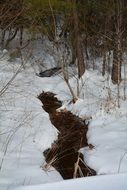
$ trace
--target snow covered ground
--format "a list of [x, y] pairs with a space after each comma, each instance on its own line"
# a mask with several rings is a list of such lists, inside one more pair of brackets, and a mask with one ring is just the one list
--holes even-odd
[[[7, 54], [0, 59], [0, 142], [0, 190], [13, 189], [47, 189], [51, 189], [52, 185], [46, 186], [42, 184], [60, 181], [63, 179], [52, 167], [47, 171], [43, 171], [43, 167], [45, 163], [44, 158], [42, 153], [45, 149], [50, 147], [52, 142], [57, 138], [57, 130], [52, 125], [49, 120], [49, 116], [42, 108], [41, 102], [36, 97], [43, 91], [51, 91], [57, 94], [58, 99], [62, 100], [64, 104], [63, 106], [70, 110], [75, 114], [83, 118], [92, 116], [89, 127], [88, 135], [88, 142], [95, 147], [91, 148], [87, 147], [81, 150], [83, 153], [88, 165], [97, 171], [98, 175], [103, 174], [110, 174], [127, 173], [127, 101], [123, 101], [123, 93], [121, 93], [120, 101], [121, 107], [117, 109], [117, 91], [116, 87], [112, 86], [111, 95], [109, 99], [109, 87], [110, 85], [105, 78], [100, 76], [98, 71], [87, 70], [83, 78], [83, 83], [80, 83], [81, 90], [79, 98], [75, 104], [70, 104], [71, 99], [71, 95], [69, 90], [61, 75], [48, 78], [39, 78], [36, 74], [36, 66], [30, 65], [29, 61], [25, 66], [25, 71], [21, 66], [20, 60], [17, 59], [15, 62], [9, 62]], [[110, 176], [114, 189], [122, 189], [122, 188], [118, 188], [123, 184], [123, 189], [126, 189], [127, 188], [127, 184], [125, 179], [127, 174], [122, 174], [114, 177]], [[57, 183], [54, 187], [55, 190], [57, 185], [65, 184], [65, 190], [67, 185], [71, 185], [74, 184], [75, 189], [78, 190], [83, 189], [78, 184], [85, 184], [84, 178], [79, 180], [61, 183]], [[86, 186], [92, 188], [92, 186], [87, 185], [88, 184], [96, 183], [96, 178], [99, 182], [99, 178], [94, 177], [86, 179]], [[71, 77], [70, 83], [76, 94], [76, 79]], [[104, 181], [109, 180], [109, 177], [100, 177], [100, 181]], [[14, 78], [13, 77], [15, 73], [19, 73]], [[108, 183], [105, 183], [106, 187], [108, 189]], [[97, 189], [99, 189], [99, 183], [98, 183]], [[121, 90], [123, 87], [121, 84]]]
[[79, 179], [69, 180], [53, 183], [41, 185], [33, 186], [19, 187], [18, 190], [53, 190], [51, 189], [57, 190], [61, 189], [62, 190], [66, 190], [70, 189], [77, 190], [84, 190], [82, 189], [89, 190], [96, 190], [94, 189], [101, 190], [121, 190], [126, 190], [127, 188], [127, 182], [126, 177], [127, 179], [127, 174], [122, 174], [118, 175], [112, 175], [98, 176], [82, 178]]
[[[30, 68], [26, 68], [26, 70], [21, 70], [13, 81], [8, 87], [6, 91], [0, 98], [0, 169], [0, 190], [8, 189], [12, 189], [17, 186], [21, 185], [38, 184], [52, 182], [57, 181], [62, 179], [60, 175], [52, 168], [46, 172], [40, 167], [44, 165], [44, 160], [42, 152], [47, 148], [49, 148], [51, 144], [57, 137], [57, 132], [51, 124], [49, 120], [48, 114], [43, 111], [41, 103], [37, 98], [37, 95], [42, 92], [43, 86], [39, 77], [35, 76], [34, 70]], [[16, 72], [20, 66], [20, 64], [7, 62], [6, 60], [0, 60], [0, 77], [1, 89], [4, 87]]]

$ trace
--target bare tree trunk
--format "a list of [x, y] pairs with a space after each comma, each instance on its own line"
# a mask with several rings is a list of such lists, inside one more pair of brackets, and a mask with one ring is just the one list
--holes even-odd
[[79, 78], [83, 75], [85, 71], [85, 67], [84, 58], [82, 45], [81, 41], [81, 37], [79, 29], [78, 15], [76, 6], [76, 2], [75, 1], [73, 10], [74, 26], [74, 35], [75, 41], [76, 55], [78, 66], [78, 76]]
[[85, 44], [85, 51], [86, 59], [89, 60], [88, 45], [88, 41], [87, 37], [88, 38], [86, 33], [85, 42], [84, 40]]
[[107, 67], [106, 62], [106, 52], [104, 52], [103, 55], [103, 59], [102, 72], [102, 76], [104, 76], [106, 71], [106, 65]]
[[20, 46], [24, 45], [23, 44], [23, 26], [21, 26], [20, 29]]
[[66, 83], [69, 89], [73, 99], [73, 103], [75, 103], [77, 99], [71, 86], [69, 82], [69, 77], [66, 63], [63, 63], [62, 65], [62, 69], [64, 80]]
[[75, 43], [72, 42], [72, 48], [71, 46], [72, 55], [72, 59], [70, 64], [73, 65], [75, 64], [76, 60], [76, 56]]
[[115, 38], [114, 47], [115, 45], [113, 52], [113, 59], [112, 74], [112, 82], [115, 84], [120, 84], [121, 80], [121, 66], [122, 62], [121, 47], [121, 43], [119, 38], [117, 38], [116, 40]]
[[122, 8], [122, 0], [117, 0], [116, 3], [116, 25], [115, 27], [116, 31], [114, 37], [114, 43], [113, 54], [113, 58], [112, 75], [112, 82], [115, 84], [120, 84], [121, 80], [121, 72], [122, 56], [122, 12], [121, 14]]
[[123, 88], [124, 94], [124, 100], [126, 100], [126, 65], [124, 60], [124, 90]]
[[[107, 57], [108, 42], [108, 41], [104, 36], [103, 40], [103, 44], [102, 53], [103, 58], [102, 71], [102, 76], [105, 76], [105, 73], [108, 72]], [[108, 29], [109, 31], [109, 17], [108, 15], [105, 19], [105, 21], [104, 28], [105, 26], [104, 34], [106, 37], [107, 33]]]
[[6, 31], [4, 29], [2, 32], [1, 44], [2, 48], [4, 48], [4, 44]]

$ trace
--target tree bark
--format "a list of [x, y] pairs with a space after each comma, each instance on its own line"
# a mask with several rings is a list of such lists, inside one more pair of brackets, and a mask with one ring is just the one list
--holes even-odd
[[24, 45], [23, 44], [23, 26], [21, 26], [20, 29], [20, 46]]
[[77, 61], [78, 67], [78, 76], [80, 79], [83, 74], [84, 74], [85, 70], [85, 65], [83, 51], [81, 39], [81, 35], [79, 30], [79, 26], [78, 15], [77, 10], [76, 3], [74, 3], [73, 13], [74, 25], [74, 34], [75, 44], [76, 52], [75, 50], [76, 54]]
[[116, 14], [115, 17], [116, 15], [116, 20], [115, 24], [116, 22], [115, 28], [116, 32], [115, 30], [114, 40], [113, 43], [114, 41], [113, 54], [113, 58], [112, 75], [112, 82], [115, 84], [120, 84], [121, 80], [121, 72], [122, 56], [122, 12], [121, 14], [122, 6], [122, 0], [117, 0], [116, 3], [116, 11], [115, 9]]
[[6, 31], [4, 29], [2, 32], [1, 45], [3, 49], [4, 47], [5, 37]]

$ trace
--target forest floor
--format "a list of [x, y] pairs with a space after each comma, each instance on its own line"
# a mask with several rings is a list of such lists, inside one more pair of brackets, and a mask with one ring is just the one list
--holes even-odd
[[[76, 103], [72, 103], [72, 98], [69, 90], [61, 74], [54, 76], [41, 78], [36, 75], [37, 70], [36, 65], [31, 65], [29, 61], [25, 66], [25, 70], [21, 65], [19, 58], [12, 62], [8, 61], [8, 56], [7, 54], [0, 59], [0, 128], [0, 190], [24, 189], [23, 188], [29, 189], [33, 185], [40, 185], [40, 190], [43, 183], [50, 183], [63, 180], [60, 174], [52, 166], [45, 170], [44, 167], [46, 164], [43, 152], [47, 149], [51, 148], [53, 142], [56, 141], [59, 135], [58, 131], [50, 121], [51, 116], [42, 109], [42, 104], [37, 97], [43, 92], [41, 91], [55, 93], [57, 98], [62, 102], [62, 107], [57, 110], [67, 110], [83, 120], [88, 120], [89, 124], [87, 135], [88, 146], [83, 147], [80, 150], [87, 165], [96, 171], [97, 175], [127, 173], [127, 101], [123, 101], [123, 82], [120, 87], [120, 108], [117, 107], [117, 87], [108, 82], [106, 76], [102, 77], [99, 71], [87, 70], [79, 84], [80, 90], [80, 94], [77, 99]], [[77, 79], [74, 77], [70, 77], [70, 83], [76, 95], [77, 90]], [[110, 89], [111, 95], [109, 98], [109, 90]], [[121, 177], [122, 180], [125, 177]]]

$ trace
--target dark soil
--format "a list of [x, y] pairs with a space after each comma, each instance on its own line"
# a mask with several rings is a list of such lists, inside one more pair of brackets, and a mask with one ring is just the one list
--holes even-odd
[[69, 111], [65, 110], [60, 111], [60, 112], [56, 111], [56, 109], [62, 106], [62, 102], [59, 101], [55, 96], [55, 94], [48, 92], [42, 92], [38, 97], [41, 101], [43, 104], [43, 109], [47, 112], [49, 113], [50, 119], [52, 123], [59, 131], [58, 140], [53, 143], [51, 149], [44, 151], [44, 154], [47, 164], [52, 163], [52, 166], [61, 174], [64, 179], [70, 179], [75, 177], [79, 177], [96, 175], [96, 172], [87, 166], [84, 161], [82, 153], [78, 152], [80, 148], [87, 146], [88, 146], [86, 135], [88, 128], [88, 127], [85, 122], [80, 118], [76, 116]]

